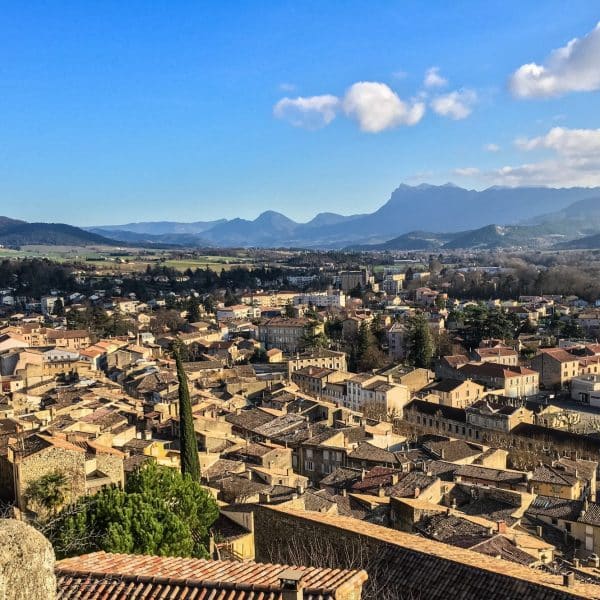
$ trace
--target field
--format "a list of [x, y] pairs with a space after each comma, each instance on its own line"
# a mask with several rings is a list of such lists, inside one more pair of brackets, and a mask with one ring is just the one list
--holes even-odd
[[162, 265], [182, 271], [199, 268], [203, 269], [208, 267], [217, 272], [240, 266], [249, 265], [253, 263], [252, 259], [242, 256], [201, 255], [192, 257], [178, 258], [178, 252], [164, 250], [146, 249], [128, 249], [109, 247], [51, 246], [34, 245], [22, 247], [19, 251], [0, 247], [0, 258], [44, 258], [58, 262], [83, 262], [94, 267], [98, 272], [133, 272], [145, 270], [148, 265]]

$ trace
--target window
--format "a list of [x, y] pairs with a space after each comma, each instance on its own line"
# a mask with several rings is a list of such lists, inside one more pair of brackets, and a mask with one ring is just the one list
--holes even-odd
[[313, 461], [309, 460], [306, 460], [305, 463], [305, 470], [308, 471], [314, 471], [314, 465]]
[[312, 459], [313, 457], [313, 450], [311, 449], [306, 449], [306, 458], [308, 459]]

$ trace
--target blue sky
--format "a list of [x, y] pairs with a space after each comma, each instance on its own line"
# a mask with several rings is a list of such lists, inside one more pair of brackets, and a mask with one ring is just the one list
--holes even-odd
[[589, 0], [563, 2], [471, 1], [297, 1], [78, 1], [36, 2], [2, 2], [0, 81], [0, 214], [28, 220], [60, 221], [83, 225], [119, 223], [142, 220], [202, 220], [239, 216], [252, 219], [265, 209], [279, 210], [300, 221], [324, 210], [347, 214], [377, 209], [399, 183], [454, 183], [480, 188], [495, 184], [600, 185], [600, 7]]

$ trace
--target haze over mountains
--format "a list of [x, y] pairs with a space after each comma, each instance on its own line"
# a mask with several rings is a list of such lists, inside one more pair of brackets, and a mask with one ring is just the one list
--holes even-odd
[[549, 247], [561, 244], [566, 248], [596, 247], [600, 241], [600, 188], [570, 188], [558, 189], [537, 187], [508, 188], [494, 187], [482, 191], [468, 190], [449, 184], [438, 186], [428, 185], [410, 186], [402, 184], [394, 191], [388, 201], [372, 213], [345, 216], [328, 212], [320, 213], [307, 223], [299, 223], [278, 212], [266, 211], [253, 220], [237, 218], [187, 223], [165, 221], [91, 227], [82, 229], [62, 224], [27, 223], [13, 219], [0, 218], [0, 244], [9, 245], [42, 244], [83, 245], [170, 245], [190, 247], [212, 246], [219, 247], [264, 247], [355, 248], [363, 250], [421, 250], [470, 248], [477, 249], [523, 246]]
[[[402, 184], [391, 195], [388, 201], [373, 213], [346, 216], [333, 213], [320, 213], [307, 223], [298, 223], [278, 212], [266, 211], [253, 220], [237, 219], [210, 222], [185, 223], [152, 222], [89, 228], [92, 232], [124, 241], [225, 246], [291, 247], [342, 247], [354, 245], [382, 244], [398, 237], [413, 232], [405, 241], [408, 250], [412, 244], [417, 249], [429, 247], [422, 239], [428, 239], [430, 247], [438, 247], [454, 240], [453, 233], [469, 232], [493, 225], [526, 225], [535, 228], [535, 233], [574, 237], [600, 232], [600, 188], [569, 188], [559, 189], [539, 187], [504, 188], [492, 187], [482, 191], [469, 190], [450, 184], [438, 186], [425, 184], [414, 186]], [[532, 230], [487, 229], [487, 234], [507, 244], [516, 237], [528, 238]], [[486, 230], [477, 237], [485, 240]], [[419, 231], [438, 233], [420, 235]], [[595, 217], [590, 223], [590, 213]]]

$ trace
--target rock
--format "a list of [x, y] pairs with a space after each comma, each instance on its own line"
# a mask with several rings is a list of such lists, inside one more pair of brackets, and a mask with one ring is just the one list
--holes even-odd
[[56, 596], [56, 581], [54, 571], [55, 558], [53, 549], [49, 541], [39, 532], [23, 522], [11, 519], [0, 519], [0, 600], [54, 600]]

